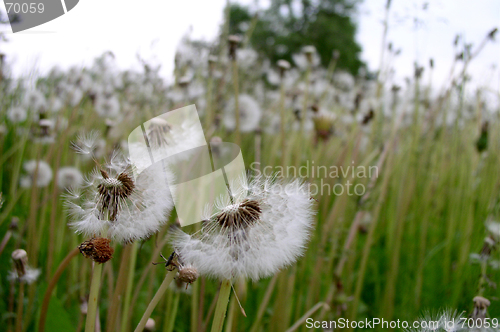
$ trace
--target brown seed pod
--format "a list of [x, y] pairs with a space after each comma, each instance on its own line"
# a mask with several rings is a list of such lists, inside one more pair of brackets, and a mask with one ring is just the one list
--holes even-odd
[[197, 270], [193, 267], [184, 267], [179, 270], [178, 279], [178, 280], [188, 284], [192, 284], [198, 277], [199, 276]]
[[111, 240], [104, 238], [93, 238], [83, 242], [79, 247], [80, 251], [84, 257], [89, 258], [98, 263], [104, 263], [111, 259], [114, 252], [114, 249], [109, 245]]

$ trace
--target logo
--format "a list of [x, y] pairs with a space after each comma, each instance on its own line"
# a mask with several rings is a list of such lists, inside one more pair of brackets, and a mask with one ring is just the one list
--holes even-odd
[[41, 0], [37, 1], [23, 0], [4, 0], [5, 7], [7, 12], [9, 22], [14, 33], [26, 30], [53, 20], [73, 9], [78, 4], [79, 0]]
[[181, 226], [185, 226], [202, 221], [202, 217], [209, 206], [212, 212], [217, 212], [217, 202], [221, 200], [229, 200], [232, 192], [242, 192], [246, 186], [245, 167], [240, 148], [236, 144], [224, 142], [207, 144], [195, 104], [175, 110], [170, 111], [149, 120], [134, 129], [128, 137], [129, 156], [135, 168], [134, 173], [135, 178], [150, 167], [159, 167], [165, 170], [165, 178], [161, 179], [170, 190]]

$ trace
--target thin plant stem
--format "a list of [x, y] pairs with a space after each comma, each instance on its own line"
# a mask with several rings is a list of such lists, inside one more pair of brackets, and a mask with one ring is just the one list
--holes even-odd
[[241, 141], [240, 122], [239, 96], [239, 89], [238, 70], [238, 66], [236, 57], [232, 60], [233, 78], [234, 99], [235, 115], [234, 113], [235, 118], [235, 143], [239, 145], [240, 145]]
[[198, 331], [198, 324], [199, 326], [198, 317], [198, 308], [199, 296], [198, 298], [199, 290], [199, 284], [195, 283], [192, 288], [191, 303], [191, 311], [190, 316], [191, 320], [191, 324], [190, 331], [194, 332]]
[[292, 332], [298, 329], [300, 326], [304, 321], [318, 310], [323, 307], [327, 307], [327, 305], [323, 302], [319, 302], [308, 311], [296, 322], [288, 329], [287, 328], [286, 332]]
[[166, 275], [160, 287], [153, 298], [149, 304], [138, 325], [135, 330], [135, 332], [139, 332], [143, 330], [151, 314], [158, 303], [162, 297], [175, 276], [175, 271], [169, 271]]
[[221, 285], [218, 300], [216, 306], [212, 327], [211, 332], [221, 332], [223, 328], [225, 317], [229, 299], [231, 288], [231, 280], [226, 280], [221, 283]]
[[85, 327], [85, 332], [94, 332], [96, 320], [97, 304], [99, 293], [100, 283], [101, 285], [102, 264], [95, 262], [94, 265], [92, 276], [90, 292], [88, 303], [88, 308]]
[[283, 78], [281, 79], [280, 90], [280, 125], [281, 147], [281, 166], [285, 166], [286, 160], [286, 149], [285, 128], [285, 107], [284, 103], [285, 99], [285, 88]]
[[25, 285], [24, 281], [21, 281], [20, 283], [18, 296], [17, 307], [15, 331], [18, 332], [22, 332], [23, 313], [24, 301], [24, 293]]
[[304, 98], [304, 102], [300, 118], [300, 134], [302, 135], [304, 134], [305, 126], [305, 121], [307, 113], [308, 103], [310, 85], [311, 65], [312, 64], [308, 63], [305, 75], [305, 85]]
[[174, 292], [173, 298], [171, 302], [171, 306], [168, 311], [168, 314], [166, 318], [167, 319], [164, 323], [164, 328], [163, 332], [171, 332], [174, 330], [174, 326], [175, 320], [177, 314], [180, 296], [180, 292], [176, 292], [175, 294]]
[[126, 270], [130, 256], [131, 252], [131, 245], [123, 246], [120, 263], [120, 268], [118, 272], [118, 276], [111, 301], [113, 304], [108, 312], [106, 327], [106, 331], [114, 331], [117, 318], [118, 312], [120, 308], [120, 297], [124, 288], [126, 284], [127, 279]]
[[126, 284], [124, 303], [122, 315], [121, 326], [121, 331], [124, 332], [128, 330], [129, 321], [130, 315], [128, 314], [129, 310], [132, 293], [133, 284], [134, 276], [134, 271], [137, 259], [138, 243], [135, 241], [132, 245], [131, 253], [131, 257], [129, 265], [129, 269], [127, 275], [127, 286]]

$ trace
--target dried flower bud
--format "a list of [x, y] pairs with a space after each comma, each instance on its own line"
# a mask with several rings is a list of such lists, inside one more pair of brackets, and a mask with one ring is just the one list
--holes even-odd
[[488, 38], [492, 40], [494, 40], [495, 36], [498, 31], [498, 28], [495, 28], [491, 30], [488, 34]]
[[289, 69], [290, 69], [291, 66], [289, 62], [285, 60], [281, 59], [282, 60], [278, 60], [277, 63], [278, 68], [282, 69], [280, 70], [285, 70], [285, 71]]
[[434, 59], [432, 58], [430, 58], [429, 63], [430, 68], [434, 68]]
[[26, 273], [26, 269], [28, 260], [27, 252], [22, 249], [18, 249], [13, 252], [11, 256], [14, 262], [14, 263], [18, 278], [22, 278]]
[[42, 137], [47, 137], [51, 135], [51, 132], [54, 126], [54, 124], [52, 120], [48, 119], [40, 119], [38, 125], [39, 123], [39, 136]]
[[340, 51], [338, 50], [333, 50], [332, 55], [333, 60], [335, 60], [335, 61], [339, 59], [340, 57]]
[[18, 229], [19, 219], [18, 217], [12, 217], [11, 222], [9, 226], [9, 229], [12, 230], [16, 230]]
[[209, 54], [208, 59], [209, 64], [217, 64], [218, 62], [218, 57], [214, 55], [210, 55]]
[[87, 315], [88, 309], [88, 303], [86, 299], [82, 298], [81, 300], [80, 307], [80, 311], [82, 315]]
[[209, 55], [208, 57], [209, 73], [213, 73], [213, 72], [215, 69], [215, 67], [218, 62], [218, 57], [213, 55]]
[[422, 78], [421, 77], [424, 70], [424, 67], [419, 66], [415, 64], [414, 75], [416, 79]]
[[303, 51], [306, 56], [309, 63], [310, 64], [312, 64], [313, 60], [313, 56], [316, 52], [316, 48], [314, 46], [310, 45], [303, 47]]
[[234, 35], [230, 35], [228, 38], [229, 46], [229, 56], [231, 60], [236, 60], [236, 51], [241, 41], [241, 38], [238, 36]]
[[470, 316], [474, 319], [480, 318], [478, 319], [483, 319], [486, 317], [487, 309], [490, 305], [490, 301], [487, 299], [481, 296], [477, 296], [473, 298], [474, 306], [473, 312]]
[[192, 284], [197, 279], [199, 275], [197, 271], [194, 267], [190, 266], [186, 266], [188, 267], [183, 267], [179, 269], [178, 279], [183, 282], [187, 284]]
[[285, 60], [278, 60], [277, 63], [277, 65], [279, 69], [280, 73], [280, 77], [283, 79], [285, 72], [290, 69], [291, 66], [289, 62]]
[[230, 44], [234, 44], [238, 45], [241, 41], [241, 37], [240, 37], [236, 35], [232, 35], [228, 36], [228, 41]]
[[183, 75], [185, 76], [180, 77], [178, 81], [179, 86], [182, 88], [186, 88], [189, 84], [191, 81], [191, 76], [187, 75]]
[[104, 263], [111, 259], [114, 252], [114, 249], [108, 244], [112, 241], [106, 238], [94, 238], [83, 242], [79, 247], [80, 251], [84, 257], [89, 258], [98, 263]]
[[222, 139], [218, 136], [215, 136], [210, 139], [210, 144], [211, 152], [215, 155], [220, 157], [222, 144], [223, 143]]
[[369, 110], [364, 116], [361, 123], [362, 125], [366, 125], [369, 124], [372, 119], [373, 119], [375, 115], [374, 110], [370, 108]]
[[147, 331], [154, 331], [155, 327], [155, 323], [154, 319], [150, 318], [149, 317], [144, 327], [144, 330]]

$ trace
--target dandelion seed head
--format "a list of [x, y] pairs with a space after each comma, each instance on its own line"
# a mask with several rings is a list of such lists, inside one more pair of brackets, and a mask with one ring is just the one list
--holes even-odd
[[83, 176], [81, 172], [77, 168], [73, 167], [61, 167], [57, 173], [57, 183], [60, 189], [76, 188], [80, 187], [83, 183]]
[[84, 257], [89, 258], [98, 263], [104, 263], [110, 260], [114, 252], [114, 250], [110, 245], [111, 240], [107, 238], [92, 238], [92, 239], [85, 241], [78, 247], [81, 253]]
[[[240, 130], [243, 132], [249, 132], [254, 130], [258, 128], [262, 114], [262, 111], [257, 101], [249, 95], [243, 94], [238, 97], [239, 104], [240, 126]], [[234, 130], [236, 125], [235, 116], [235, 102], [234, 98], [232, 98], [225, 109], [224, 116], [224, 123], [226, 127], [230, 130]]]
[[133, 165], [115, 155], [109, 163], [95, 170], [86, 181], [86, 192], [75, 199], [67, 196], [66, 207], [71, 216], [73, 221], [70, 225], [79, 233], [89, 236], [99, 235], [106, 230], [109, 238], [124, 242], [130, 242], [148, 237], [159, 229], [166, 221], [173, 206], [173, 201], [167, 183], [172, 176], [161, 163], [154, 164], [144, 171], [134, 180], [132, 176]]
[[96, 96], [95, 109], [99, 116], [106, 118], [116, 118], [120, 113], [120, 104], [118, 98], [114, 95], [109, 96], [104, 94], [100, 94]]
[[20, 180], [21, 187], [27, 188], [32, 186], [34, 181], [37, 187], [46, 187], [50, 182], [52, 180], [53, 174], [52, 170], [49, 164], [44, 161], [39, 161], [31, 160], [23, 163], [23, 168], [27, 174], [22, 176]]
[[17, 271], [10, 271], [9, 274], [8, 279], [14, 281], [23, 282], [27, 284], [31, 284], [37, 280], [41, 273], [41, 269], [35, 269], [28, 266], [26, 269], [26, 273], [23, 276], [19, 277]]
[[293, 263], [302, 254], [309, 236], [313, 218], [312, 204], [307, 186], [298, 181], [284, 182], [271, 179], [257, 178], [247, 183], [245, 180], [239, 190], [235, 190], [235, 185], [231, 186], [233, 194], [232, 202], [221, 198], [214, 207], [215, 213], [203, 223], [200, 231], [190, 235], [183, 232], [179, 229], [174, 230], [172, 243], [181, 260], [186, 264], [194, 265], [200, 274], [219, 279], [235, 279], [241, 277], [248, 277], [256, 280], [274, 274], [281, 269]]
[[10, 108], [7, 112], [7, 117], [11, 122], [16, 123], [22, 122], [26, 120], [28, 115], [27, 110], [23, 107], [19, 106], [15, 106]]
[[197, 269], [191, 266], [187, 266], [185, 267], [181, 267], [178, 274], [177, 278], [182, 282], [187, 284], [191, 284], [195, 281], [196, 281], [199, 275]]
[[99, 133], [96, 131], [89, 131], [91, 132], [80, 134], [78, 135], [76, 141], [71, 143], [73, 149], [78, 153], [84, 155], [92, 155], [95, 149], [96, 145], [96, 143], [99, 137]]

